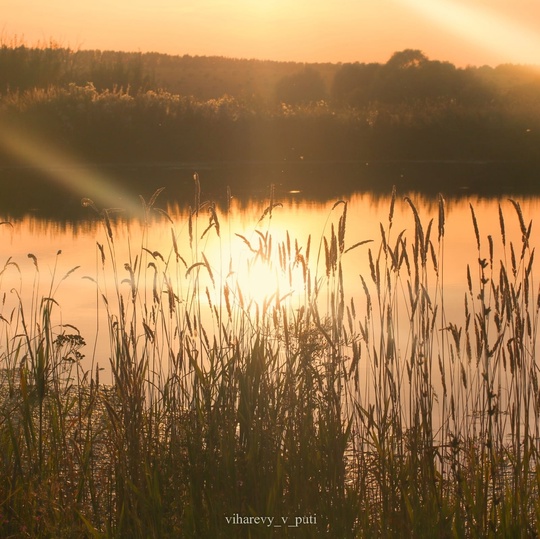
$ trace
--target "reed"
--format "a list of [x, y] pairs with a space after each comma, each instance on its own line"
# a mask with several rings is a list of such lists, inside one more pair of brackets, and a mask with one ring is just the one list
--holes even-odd
[[[347, 226], [348, 203], [339, 200], [331, 209], [322, 236], [302, 245], [288, 232], [275, 231], [271, 216], [280, 209], [272, 194], [268, 205], [251, 232], [227, 230], [227, 214], [202, 198], [199, 176], [194, 177], [195, 197], [186, 223], [175, 223], [157, 205], [160, 190], [142, 203], [145, 227], [157, 217], [171, 222], [170, 246], [157, 252], [145, 233], [130, 248], [127, 260], [120, 260], [114, 214], [85, 199], [83, 204], [99, 213], [103, 223], [102, 239], [96, 243], [97, 269], [90, 278], [96, 287], [96, 308], [106, 316], [109, 358], [94, 358], [89, 371], [81, 366], [84, 337], [64, 319], [55, 297], [58, 288], [80, 268], [44, 283], [37, 258], [30, 254], [35, 274], [29, 289], [17, 264], [8, 258], [0, 277], [11, 271], [20, 276], [18, 289], [5, 293], [1, 309], [2, 400], [0, 407], [0, 533], [6, 537], [305, 537], [529, 537], [539, 533], [538, 413], [539, 401], [536, 348], [540, 299], [534, 277], [532, 225], [513, 202], [522, 241], [513, 243], [501, 208], [499, 234], [484, 236], [471, 206], [471, 230], [479, 253], [464, 269], [463, 318], [450, 321], [445, 310], [445, 201], [439, 197], [437, 216], [424, 223], [412, 199], [403, 200], [410, 210], [411, 231], [395, 231], [394, 208], [400, 202], [394, 189], [387, 222], [381, 224], [379, 238], [357, 238]], [[271, 290], [263, 300], [255, 301], [241, 282], [238, 260], [229, 259], [227, 245], [236, 240], [246, 247], [245, 265], [269, 264], [298, 290]], [[366, 263], [369, 272], [359, 276], [362, 294], [350, 296], [343, 275], [343, 263]], [[272, 527], [265, 523], [237, 524], [238, 517], [274, 517]], [[105, 365], [111, 374], [111, 385], [100, 382]], [[220, 247], [210, 252], [210, 240]]]
[[[225, 93], [211, 99], [192, 93], [177, 93], [160, 88], [150, 90], [118, 82], [102, 89], [96, 79], [87, 77], [77, 83], [70, 79], [62, 84], [32, 85], [26, 88], [0, 90], [0, 118], [5, 130], [26, 129], [45, 140], [54, 139], [61, 149], [97, 162], [230, 161], [261, 160], [294, 162], [356, 160], [421, 159], [469, 161], [473, 158], [500, 160], [506, 159], [537, 163], [537, 133], [540, 120], [540, 108], [536, 101], [509, 97], [466, 104], [452, 99], [395, 103], [373, 102], [352, 108], [337, 101], [322, 101], [305, 104], [287, 104]], [[0, 159], [8, 163], [14, 158], [3, 150]], [[498, 188], [507, 193], [513, 191], [506, 185]], [[523, 182], [523, 187], [533, 190], [534, 186]], [[508, 141], [508, 132], [517, 135]]]

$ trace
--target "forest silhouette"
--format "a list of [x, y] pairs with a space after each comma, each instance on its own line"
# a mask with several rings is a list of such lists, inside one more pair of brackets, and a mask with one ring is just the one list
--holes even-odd
[[[90, 162], [209, 162], [412, 161], [419, 160], [537, 162], [540, 139], [540, 67], [507, 65], [459, 68], [448, 62], [431, 60], [419, 50], [408, 49], [394, 53], [386, 63], [308, 64], [214, 57], [173, 56], [151, 53], [75, 50], [52, 43], [37, 48], [14, 42], [0, 46], [0, 119], [4, 129], [15, 129], [54, 141], [58, 149], [69, 151]], [[0, 163], [9, 164], [15, 159], [4, 149], [0, 149]]]

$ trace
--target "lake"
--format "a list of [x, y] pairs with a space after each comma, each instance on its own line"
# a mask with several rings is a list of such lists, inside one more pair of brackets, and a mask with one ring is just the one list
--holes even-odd
[[[430, 349], [436, 356], [452, 323], [459, 329], [466, 325], [465, 297], [473, 314], [479, 291], [475, 285], [468, 291], [468, 266], [474, 282], [482, 282], [480, 259], [493, 260], [492, 271], [496, 274], [502, 261], [509, 268], [513, 257], [519, 259], [522, 231], [519, 216], [510, 198], [519, 203], [525, 225], [539, 213], [540, 196], [533, 192], [532, 172], [520, 168], [521, 184], [495, 180], [493, 164], [337, 164], [306, 167], [259, 163], [240, 168], [204, 165], [167, 165], [158, 169], [114, 166], [104, 168], [55, 166], [39, 173], [28, 169], [4, 169], [1, 238], [2, 251], [2, 315], [5, 324], [15, 323], [19, 298], [28, 313], [35, 313], [44, 298], [54, 298], [53, 319], [56, 334], [80, 332], [84, 339], [82, 369], [103, 368], [101, 380], [110, 381], [108, 315], [120, 316], [111, 301], [121, 296], [127, 311], [135, 287], [146, 300], [143, 311], [159, 296], [190, 308], [197, 303], [210, 334], [221, 332], [217, 318], [226, 316], [232, 302], [255, 320], [279, 304], [297, 313], [306, 302], [306, 271], [300, 262], [305, 261], [309, 243], [309, 275], [323, 309], [331, 309], [332, 284], [341, 278], [329, 268], [327, 258], [333, 236], [344, 240], [339, 257], [343, 271], [344, 305], [354, 305], [357, 334], [367, 314], [367, 292], [372, 296], [374, 316], [386, 317], [389, 313], [377, 312], [373, 264], [381, 254], [381, 229], [387, 244], [398, 253], [398, 244], [415, 245], [415, 207], [425, 235], [430, 219], [432, 250], [427, 256], [443, 264], [435, 272], [433, 262], [426, 262], [427, 295], [439, 304]], [[407, 276], [391, 275], [391, 263], [387, 257], [381, 282], [394, 279], [389, 289], [391, 310], [401, 321], [392, 331], [394, 354], [409, 358], [414, 348]], [[165, 320], [150, 325], [149, 320], [139, 322], [139, 339], [150, 334], [157, 343], [156, 327], [162, 326], [161, 345], [167, 358], [167, 339], [174, 339]], [[365, 395], [375, 392], [367, 361], [362, 369]], [[441, 227], [439, 190], [444, 193], [444, 238], [438, 239]], [[388, 221], [392, 202], [392, 185], [398, 185], [391, 228]], [[533, 225], [529, 248], [533, 250], [538, 243]], [[481, 245], [479, 252], [471, 208], [474, 212]], [[152, 192], [164, 186], [156, 201], [151, 201]], [[510, 163], [498, 167], [509, 178]], [[99, 214], [104, 207], [109, 209], [107, 223]], [[139, 194], [151, 205], [145, 213]], [[504, 245], [499, 207], [504, 217]], [[434, 375], [433, 388], [443, 391]], [[200, 183], [195, 182], [193, 172], [198, 172]], [[513, 193], [516, 184], [524, 193]], [[532, 261], [533, 276], [538, 265]]]

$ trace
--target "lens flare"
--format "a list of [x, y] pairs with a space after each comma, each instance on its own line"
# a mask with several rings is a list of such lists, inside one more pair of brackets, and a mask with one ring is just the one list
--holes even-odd
[[114, 185], [114, 179], [108, 178], [102, 173], [57, 150], [54, 146], [40, 139], [36, 135], [21, 131], [13, 126], [3, 122], [0, 126], [0, 146], [25, 165], [39, 170], [43, 175], [56, 184], [84, 198], [89, 199], [102, 208], [119, 207], [130, 216], [140, 216], [143, 210], [139, 200], [134, 196]]
[[491, 10], [471, 6], [448, 0], [427, 1], [423, 0], [397, 0], [401, 3], [470, 42], [497, 54], [507, 62], [519, 63], [540, 64], [540, 34], [509, 20]]

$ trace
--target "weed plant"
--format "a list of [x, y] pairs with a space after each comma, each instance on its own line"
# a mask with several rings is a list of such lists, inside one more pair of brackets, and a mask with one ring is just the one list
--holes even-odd
[[[375, 100], [358, 107], [349, 107], [330, 100], [296, 104], [262, 102], [242, 96], [223, 95], [217, 98], [206, 99], [159, 90], [138, 90], [120, 85], [100, 90], [94, 83], [78, 84], [72, 83], [6, 91], [0, 95], [0, 118], [4, 131], [23, 130], [29, 136], [47, 141], [54, 140], [61, 150], [77, 154], [91, 162], [244, 161], [338, 161], [439, 159], [463, 161], [479, 160], [537, 162], [537, 154], [540, 108], [537, 101], [504, 99], [475, 102], [467, 105], [451, 99], [390, 103]], [[14, 158], [0, 147], [0, 159], [8, 163]]]
[[[55, 275], [44, 291], [38, 260], [31, 254], [36, 273], [27, 304], [22, 279], [18, 290], [3, 291], [18, 298], [14, 307], [4, 299], [1, 315], [2, 402], [0, 408], [0, 534], [4, 537], [340, 537], [531, 537], [540, 533], [538, 408], [539, 400], [536, 348], [540, 301], [533, 270], [532, 225], [514, 202], [522, 241], [510, 241], [501, 209], [499, 234], [483, 237], [471, 206], [472, 229], [478, 249], [478, 259], [464, 268], [463, 319], [450, 321], [446, 316], [444, 274], [445, 203], [440, 196], [438, 216], [424, 224], [409, 197], [412, 232], [393, 230], [396, 193], [392, 196], [388, 221], [380, 226], [380, 238], [348, 238], [346, 201], [338, 201], [330, 212], [323, 236], [300, 245], [287, 231], [282, 236], [272, 228], [272, 214], [280, 209], [273, 196], [251, 235], [228, 230], [222, 214], [213, 203], [201, 201], [199, 178], [187, 223], [175, 223], [156, 205], [160, 190], [143, 204], [147, 226], [156, 215], [171, 221], [170, 248], [155, 250], [144, 233], [125, 260], [119, 260], [113, 210], [99, 210], [89, 198], [82, 203], [101, 214], [104, 239], [97, 243], [98, 269], [90, 278], [96, 286], [97, 308], [106, 312], [109, 358], [96, 358], [86, 372], [81, 363], [84, 340], [75, 327], [64, 322], [54, 294], [63, 281]], [[255, 302], [239, 277], [237, 260], [227, 260], [227, 244], [243, 241], [249, 254], [247, 264], [271, 264], [289, 282], [288, 290], [270, 290], [264, 300]], [[362, 294], [349, 296], [342, 272], [345, 259], [367, 261], [368, 273], [359, 275]], [[274, 517], [272, 526], [259, 522], [238, 524], [239, 518]], [[111, 371], [112, 385], [99, 382], [103, 366]], [[20, 270], [9, 258], [0, 275]], [[221, 247], [210, 258], [209, 236]]]

